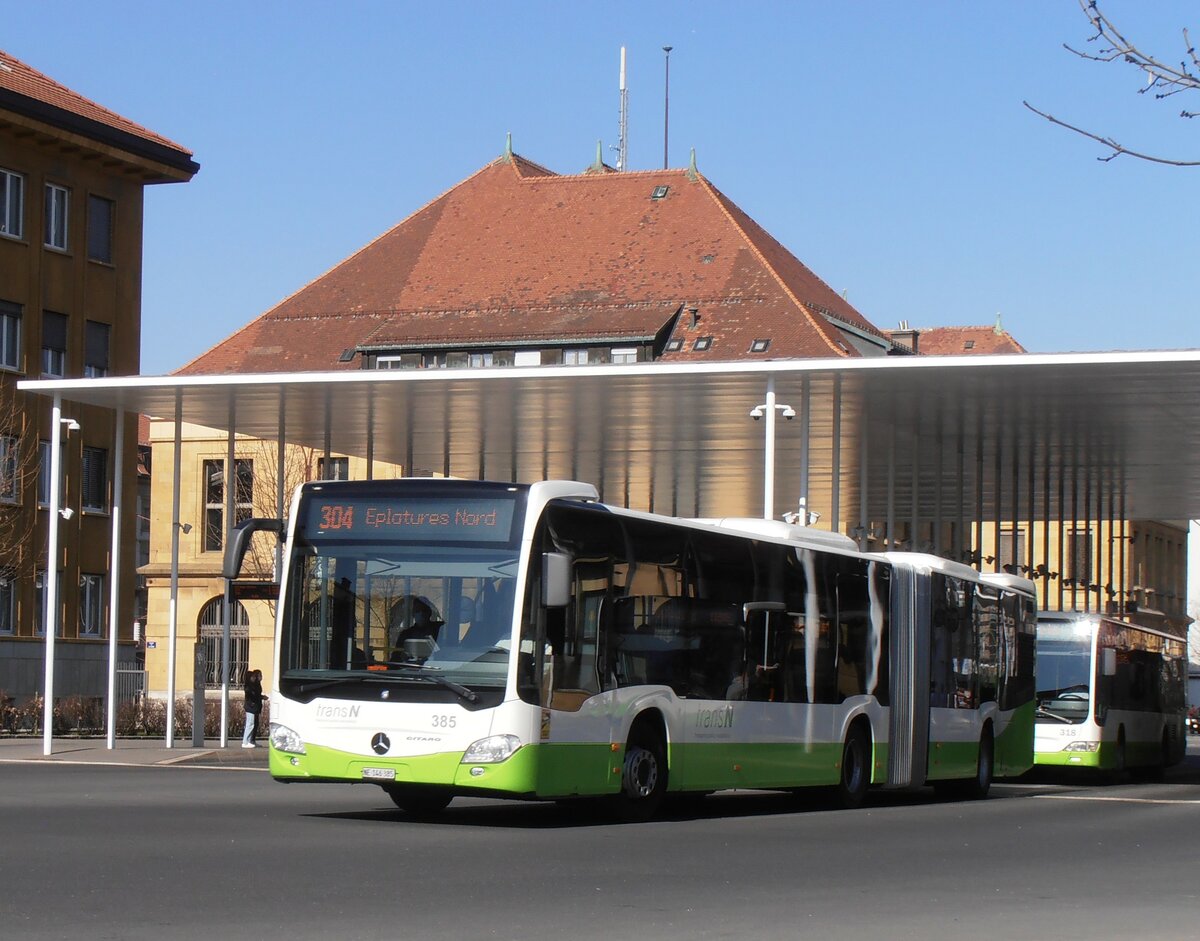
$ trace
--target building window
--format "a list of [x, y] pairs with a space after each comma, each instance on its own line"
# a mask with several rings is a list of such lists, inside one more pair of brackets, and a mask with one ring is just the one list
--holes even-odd
[[12, 302], [0, 300], [0, 367], [16, 370], [20, 370], [21, 362], [21, 334], [22, 306]]
[[975, 340], [966, 340], [964, 343], [964, 350], [970, 350], [974, 348]]
[[575, 348], [573, 349], [565, 349], [563, 352], [563, 357], [562, 361], [564, 365], [588, 365], [588, 353], [587, 348]]
[[[198, 626], [203, 660], [204, 686], [208, 689], [219, 689], [222, 685], [221, 655], [224, 613], [224, 598], [216, 597], [209, 600], [201, 610]], [[249, 643], [249, 619], [244, 606], [236, 599], [232, 604], [230, 620], [230, 658], [229, 683], [231, 688], [243, 688], [248, 665]]]
[[383, 370], [398, 369], [404, 368], [402, 361], [402, 357], [398, 355], [380, 355], [375, 358], [375, 368]]
[[102, 636], [105, 619], [105, 607], [104, 576], [99, 574], [80, 574], [79, 629], [80, 636], [95, 637]]
[[12, 171], [0, 168], [0, 234], [13, 238], [20, 239], [23, 235], [23, 211], [24, 177]]
[[769, 338], [761, 338], [752, 340], [750, 352], [755, 353], [762, 353], [768, 350], [771, 342]]
[[668, 341], [665, 348], [665, 352], [677, 352], [681, 350], [682, 346], [682, 339], [676, 338]]
[[483, 352], [479, 353], [469, 353], [468, 366], [471, 368], [489, 367], [494, 365], [494, 356], [492, 352]]
[[514, 352], [514, 366], [537, 366], [541, 365], [541, 350], [519, 350]]
[[114, 203], [110, 200], [90, 194], [88, 201], [88, 214], [87, 223], [88, 259], [111, 265], [112, 259]]
[[109, 351], [111, 327], [106, 324], [87, 320], [85, 327], [85, 349], [84, 378], [101, 378], [107, 376], [109, 372]]
[[693, 351], [705, 351], [711, 348], [713, 336], [704, 336], [696, 339], [693, 346]]
[[13, 504], [20, 502], [20, 483], [19, 476], [20, 460], [20, 440], [17, 436], [3, 435], [0, 439], [0, 502]]
[[47, 182], [45, 190], [45, 246], [64, 251], [68, 248], [69, 189]]
[[1010, 574], [1022, 574], [1021, 568], [1025, 563], [1025, 534], [1023, 530], [1001, 529], [1000, 538], [999, 571], [1006, 572]]
[[82, 454], [82, 497], [81, 501], [83, 509], [101, 513], [107, 510], [107, 494], [108, 488], [107, 465], [108, 453], [106, 449], [94, 447], [84, 447]]
[[45, 636], [45, 626], [48, 620], [48, 575], [46, 571], [42, 570], [35, 573], [35, 587], [37, 602], [34, 614], [34, 631], [37, 636]]
[[65, 377], [65, 365], [68, 318], [62, 314], [44, 310], [42, 326], [42, 376], [60, 378]]
[[335, 457], [327, 458], [321, 456], [318, 460], [318, 477], [322, 480], [334, 480], [343, 481], [349, 479], [349, 457]]
[[[51, 442], [41, 439], [38, 446], [38, 463], [37, 500], [40, 507], [48, 507], [50, 502], [51, 457]], [[60, 460], [64, 469], [61, 473], [60, 482], [60, 506], [65, 505], [66, 489], [65, 456], [65, 445], [60, 443]]]
[[1093, 554], [1091, 533], [1086, 530], [1072, 530], [1068, 538], [1068, 558], [1070, 567], [1067, 573], [1067, 578], [1081, 585], [1089, 583], [1091, 579]]
[[[204, 551], [222, 551], [224, 543], [225, 521], [225, 464], [223, 460], [205, 460], [203, 465], [205, 496], [205, 513]], [[249, 459], [236, 459], [234, 463], [234, 519], [232, 525], [236, 525], [253, 516], [253, 461]]]
[[9, 575], [0, 575], [0, 634], [15, 634], [16, 614], [16, 579]]
[[622, 347], [620, 348], [613, 348], [611, 352], [611, 362], [618, 364], [629, 364], [637, 362], [637, 347]]

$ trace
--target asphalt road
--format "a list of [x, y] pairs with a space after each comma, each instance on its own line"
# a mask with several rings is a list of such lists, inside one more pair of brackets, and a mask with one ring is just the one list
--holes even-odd
[[1187, 765], [1156, 784], [1083, 785], [1051, 781], [997, 785], [986, 802], [938, 802], [931, 793], [873, 795], [867, 807], [850, 813], [777, 795], [725, 794], [672, 810], [665, 820], [622, 826], [561, 806], [458, 800], [435, 823], [408, 820], [374, 786], [277, 785], [261, 772], [36, 764], [0, 764], [0, 938], [15, 939], [492, 939], [666, 939], [883, 938], [1191, 939], [1200, 924], [1200, 751], [1194, 737]]

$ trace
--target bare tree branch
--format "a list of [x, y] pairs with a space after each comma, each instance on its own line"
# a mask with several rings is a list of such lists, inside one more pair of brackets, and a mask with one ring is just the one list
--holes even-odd
[[1054, 124], [1068, 129], [1098, 142], [1111, 149], [1113, 153], [1096, 159], [1102, 162], [1108, 162], [1123, 154], [1147, 161], [1174, 166], [1200, 166], [1200, 161], [1183, 161], [1163, 158], [1131, 150], [1120, 144], [1111, 138], [1102, 137], [1061, 120], [1032, 106], [1028, 101], [1023, 101], [1025, 107]]
[[[1095, 54], [1083, 52], [1064, 43], [1064, 48], [1080, 57], [1094, 61], [1109, 62], [1120, 59], [1142, 70], [1148, 77], [1148, 83], [1137, 91], [1139, 95], [1155, 90], [1155, 98], [1162, 99], [1181, 92], [1200, 89], [1200, 61], [1191, 43], [1187, 28], [1183, 29], [1185, 48], [1195, 72], [1189, 70], [1188, 62], [1182, 60], [1178, 68], [1167, 65], [1156, 58], [1144, 53], [1128, 40], [1098, 7], [1097, 0], [1078, 0], [1080, 7], [1096, 31], [1087, 42], [1105, 41], [1108, 45]], [[1188, 117], [1195, 116], [1185, 111], [1182, 116]]]
[[[1096, 32], [1086, 41], [1098, 44], [1095, 52], [1082, 51], [1064, 43], [1064, 48], [1073, 54], [1087, 60], [1106, 63], [1121, 60], [1146, 74], [1146, 84], [1137, 90], [1139, 95], [1153, 92], [1155, 99], [1162, 100], [1183, 92], [1200, 91], [1200, 56], [1191, 42], [1187, 27], [1182, 29], [1186, 57], [1177, 67], [1171, 66], [1154, 57], [1144, 53], [1124, 36], [1099, 8], [1097, 0], [1078, 0], [1080, 7]], [[1096, 158], [1106, 163], [1123, 154], [1152, 162], [1174, 166], [1200, 166], [1200, 161], [1177, 160], [1153, 156], [1124, 147], [1111, 138], [1096, 134], [1056, 118], [1032, 106], [1026, 101], [1025, 106], [1047, 120], [1098, 142], [1112, 150], [1108, 156]], [[1192, 118], [1200, 113], [1183, 109], [1179, 117]]]

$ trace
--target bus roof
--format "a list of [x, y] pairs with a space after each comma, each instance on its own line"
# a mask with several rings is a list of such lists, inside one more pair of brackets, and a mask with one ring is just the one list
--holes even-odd
[[1099, 612], [1075, 611], [1046, 611], [1037, 612], [1037, 621], [1042, 622], [1067, 623], [1088, 622], [1097, 624], [1104, 621], [1174, 640], [1186, 642], [1187, 638], [1186, 632], [1176, 633], [1146, 626]]

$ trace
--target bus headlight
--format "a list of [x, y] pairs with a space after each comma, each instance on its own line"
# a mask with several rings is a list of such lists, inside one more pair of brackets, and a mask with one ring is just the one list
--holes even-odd
[[283, 752], [302, 755], [307, 753], [300, 736], [293, 730], [286, 726], [272, 722], [269, 728], [271, 746], [277, 750]]
[[476, 741], [467, 748], [461, 761], [464, 764], [477, 764], [498, 763], [508, 760], [521, 746], [521, 741], [517, 736], [508, 734], [490, 736]]
[[1100, 742], [1076, 741], [1068, 744], [1063, 750], [1070, 752], [1097, 752], [1100, 746]]

